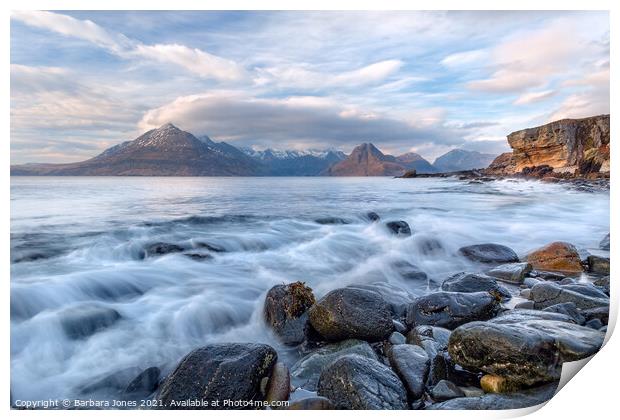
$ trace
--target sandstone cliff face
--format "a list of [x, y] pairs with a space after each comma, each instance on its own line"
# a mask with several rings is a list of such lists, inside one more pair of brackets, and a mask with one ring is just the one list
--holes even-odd
[[490, 172], [501, 174], [519, 173], [532, 168], [548, 166], [556, 173], [563, 173], [581, 175], [599, 172], [609, 172], [610, 115], [601, 115], [582, 119], [566, 119], [557, 121], [538, 127], [518, 131], [508, 135], [508, 142], [514, 152], [501, 155], [488, 167]]

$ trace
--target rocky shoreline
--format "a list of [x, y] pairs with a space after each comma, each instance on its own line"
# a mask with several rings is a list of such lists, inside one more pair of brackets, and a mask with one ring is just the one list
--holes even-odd
[[[162, 375], [163, 367], [152, 367], [140, 372], [123, 372], [82, 390], [85, 396], [99, 388], [118, 389], [118, 398], [125, 401], [150, 400], [154, 409], [504, 409], [527, 407], [542, 403], [553, 396], [564, 363], [590, 357], [601, 348], [607, 329], [609, 306], [609, 258], [591, 255], [583, 256], [570, 243], [554, 242], [522, 257], [502, 244], [474, 244], [460, 248], [455, 256], [478, 264], [482, 271], [457, 273], [439, 282], [439, 291], [404, 299], [397, 286], [374, 284], [351, 285], [333, 290], [318, 299], [310, 288], [301, 282], [276, 285], [267, 292], [263, 312], [264, 321], [280, 344], [297, 355], [297, 361], [288, 365], [279, 359], [276, 349], [267, 343], [222, 343], [205, 345], [190, 352], [166, 375]], [[404, 221], [382, 221], [377, 213], [368, 213], [368, 223], [381, 223], [396, 237], [410, 237], [412, 228]], [[410, 264], [397, 268], [410, 274], [411, 281], [426, 281], [427, 275]], [[600, 243], [600, 250], [610, 250], [608, 234]]]

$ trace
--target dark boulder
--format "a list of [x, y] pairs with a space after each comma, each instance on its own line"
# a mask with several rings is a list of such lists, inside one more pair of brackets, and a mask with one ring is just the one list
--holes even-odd
[[529, 319], [521, 317], [507, 316], [484, 322], [472, 322], [455, 329], [450, 336], [448, 350], [451, 357], [456, 363], [470, 370], [477, 370], [500, 376], [515, 384], [533, 385], [537, 383], [559, 380], [562, 362], [579, 360], [596, 353], [602, 344], [604, 335], [597, 331], [568, 322], [546, 319]]
[[533, 286], [531, 290], [530, 297], [534, 302], [535, 309], [543, 309], [550, 306], [561, 303], [573, 302], [579, 310], [588, 309], [603, 306], [609, 305], [609, 298], [597, 297], [588, 295], [581, 293], [577, 290], [570, 290], [571, 285], [563, 286], [548, 282], [544, 282]]
[[453, 383], [449, 381], [445, 380], [441, 380], [432, 388], [430, 394], [434, 401], [441, 402], [449, 400], [454, 398], [465, 397], [464, 392], [457, 386]]
[[[178, 406], [179, 402], [187, 400], [197, 400], [207, 405], [217, 400], [221, 401], [226, 400], [263, 401], [265, 397], [261, 391], [261, 382], [263, 378], [271, 376], [272, 369], [277, 360], [277, 354], [273, 348], [264, 344], [251, 344], [232, 343], [228, 344], [214, 344], [199, 348], [191, 352], [182, 359], [175, 369], [161, 384], [157, 399], [162, 401], [161, 409], [204, 409], [206, 406], [190, 407]], [[213, 408], [224, 409], [221, 405]]]
[[435, 357], [435, 355], [443, 351], [447, 350], [448, 342], [451, 331], [447, 329], [439, 327], [426, 325], [419, 325], [411, 329], [407, 336], [407, 343], [413, 345], [419, 346], [424, 349], [431, 359]]
[[586, 320], [584, 316], [580, 312], [574, 302], [567, 302], [564, 303], [553, 305], [543, 309], [542, 311], [562, 314], [568, 316], [575, 323], [580, 325], [584, 324]]
[[390, 365], [400, 378], [405, 386], [407, 390], [410, 400], [416, 400], [422, 397], [430, 365], [430, 358], [423, 348], [415, 345], [405, 344], [393, 345], [388, 353]]
[[290, 384], [290, 374], [286, 365], [281, 362], [277, 362], [273, 367], [273, 369], [268, 381], [265, 396], [265, 401], [272, 403], [278, 401], [288, 401], [290, 394], [291, 387]]
[[148, 245], [145, 247], [143, 257], [145, 258], [153, 256], [160, 256], [172, 253], [179, 253], [185, 251], [185, 248], [180, 245], [162, 242], [157, 242]]
[[593, 273], [605, 275], [610, 275], [610, 258], [595, 256], [590, 254], [587, 258], [588, 271]]
[[79, 306], [62, 311], [59, 316], [61, 325], [67, 337], [75, 340], [89, 337], [97, 332], [109, 327], [122, 318], [119, 312], [111, 308], [100, 306], [92, 306]]
[[299, 386], [311, 391], [315, 390], [322, 370], [326, 366], [341, 356], [354, 354], [362, 356], [366, 358], [377, 359], [376, 353], [367, 342], [359, 340], [350, 339], [341, 342], [329, 344], [318, 349], [313, 352], [308, 354], [295, 363], [291, 369], [291, 374], [294, 385]]
[[609, 318], [609, 306], [602, 306], [599, 307], [588, 309], [581, 311], [581, 314], [585, 317], [586, 321], [590, 321], [594, 319], [600, 320], [603, 325], [607, 325]]
[[156, 390], [159, 384], [161, 372], [158, 367], [149, 367], [142, 372], [128, 384], [123, 393], [123, 399], [135, 399], [144, 398], [148, 396]]
[[269, 290], [265, 298], [264, 313], [265, 320], [282, 342], [287, 345], [296, 345], [304, 341], [306, 335], [306, 331], [308, 320], [308, 309], [315, 303], [315, 299], [311, 289], [301, 282], [297, 282], [285, 285], [276, 285]]
[[441, 289], [448, 292], [462, 292], [466, 293], [477, 292], [487, 292], [503, 300], [509, 300], [511, 297], [511, 293], [504, 287], [498, 284], [496, 278], [482, 274], [460, 272], [446, 279], [442, 284]]
[[392, 321], [392, 313], [389, 305], [381, 295], [372, 291], [348, 287], [331, 291], [310, 308], [309, 313], [310, 322], [316, 331], [327, 340], [336, 341], [352, 338], [356, 338], [368, 341], [380, 341], [386, 339], [394, 329]]
[[333, 402], [337, 409], [407, 409], [407, 396], [405, 388], [399, 378], [391, 369], [375, 360], [355, 355], [350, 355], [339, 358], [326, 367], [321, 374], [318, 385], [318, 395], [326, 397]]
[[522, 284], [525, 278], [532, 270], [532, 266], [526, 262], [521, 263], [514, 263], [504, 264], [494, 268], [488, 271], [487, 274], [491, 276], [499, 279], [505, 282], [516, 284]]
[[376, 222], [380, 220], [380, 216], [375, 212], [374, 212], [371, 211], [366, 213], [366, 218], [372, 222]]
[[467, 293], [451, 292], [436, 292], [416, 299], [408, 306], [406, 323], [411, 327], [421, 325], [431, 325], [451, 329], [455, 328], [468, 322], [479, 320], [486, 320], [495, 316], [498, 312], [500, 308], [499, 301], [493, 296], [486, 292]]
[[511, 248], [499, 244], [488, 243], [484, 244], [480, 244], [467, 246], [463, 247], [458, 250], [459, 254], [472, 261], [488, 264], [499, 264], [516, 262], [520, 261], [517, 255]]
[[346, 287], [347, 288], [356, 289], [378, 293], [389, 306], [394, 317], [400, 318], [404, 316], [406, 311], [407, 305], [416, 298], [412, 293], [402, 287], [392, 283], [388, 283], [384, 281], [380, 281], [367, 284], [352, 284]]
[[605, 276], [594, 281], [593, 284], [598, 287], [608, 296], [610, 295], [610, 276]]
[[130, 368], [121, 369], [114, 372], [103, 375], [88, 383], [78, 388], [79, 395], [91, 397], [93, 396], [102, 397], [119, 397], [128, 386], [137, 376], [141, 374], [141, 369], [137, 367], [128, 367]]
[[315, 220], [316, 223], [324, 225], [334, 225], [339, 224], [341, 225], [346, 224], [350, 224], [351, 222], [345, 219], [338, 217], [324, 217]]
[[410, 227], [407, 222], [403, 221], [391, 221], [386, 223], [386, 226], [390, 232], [398, 236], [411, 236], [411, 231]]

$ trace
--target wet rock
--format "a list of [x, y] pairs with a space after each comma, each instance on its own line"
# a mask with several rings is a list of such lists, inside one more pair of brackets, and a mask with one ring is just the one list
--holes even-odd
[[488, 374], [483, 376], [480, 380], [480, 386], [484, 392], [489, 393], [504, 393], [517, 391], [519, 388], [517, 385], [512, 383], [505, 378], [500, 376]]
[[591, 255], [587, 257], [588, 271], [598, 274], [609, 275], [610, 273], [610, 259], [608, 258]]
[[602, 322], [598, 319], [591, 319], [585, 323], [585, 327], [586, 326], [593, 329], [598, 330], [604, 326]]
[[603, 306], [594, 308], [581, 311], [581, 314], [585, 317], [586, 321], [590, 321], [594, 319], [597, 319], [601, 321], [603, 325], [607, 325], [609, 318], [609, 306]]
[[295, 386], [300, 386], [311, 391], [316, 390], [319, 377], [323, 368], [341, 356], [354, 354], [377, 360], [377, 357], [374, 351], [367, 342], [359, 340], [350, 339], [337, 343], [328, 344], [305, 356], [294, 364], [291, 370], [292, 379]]
[[406, 337], [402, 334], [398, 332], [394, 331], [390, 336], [388, 340], [390, 344], [396, 345], [403, 344], [406, 342]]
[[427, 274], [418, 267], [417, 266], [406, 261], [397, 261], [394, 265], [399, 274], [406, 280], [418, 282], [426, 282], [428, 278]]
[[594, 281], [593, 284], [598, 287], [608, 296], [610, 295], [610, 276], [606, 276], [601, 278]]
[[116, 371], [110, 374], [106, 374], [85, 385], [81, 386], [77, 391], [83, 396], [97, 396], [118, 397], [127, 386], [131, 382], [141, 373], [141, 369], [137, 367], [131, 367]]
[[545, 270], [565, 272], [567, 273], [582, 272], [583, 268], [581, 264], [581, 259], [577, 250], [574, 245], [564, 242], [553, 242], [527, 255], [526, 259], [536, 270]]
[[371, 221], [374, 222], [376, 222], [380, 220], [380, 216], [375, 212], [371, 212], [373, 211], [366, 213], [366, 218]]
[[580, 312], [574, 302], [568, 302], [554, 305], [545, 308], [542, 310], [546, 312], [559, 313], [568, 316], [572, 319], [574, 323], [581, 325], [585, 323], [586, 319]]
[[375, 292], [381, 296], [385, 302], [387, 302], [393, 315], [398, 318], [404, 317], [407, 306], [415, 297], [414, 295], [407, 290], [394, 284], [393, 284], [382, 281], [368, 284], [351, 284], [345, 288], [357, 289], [365, 291]]
[[315, 220], [316, 223], [324, 225], [330, 225], [341, 224], [341, 225], [350, 223], [351, 222], [347, 220], [342, 218], [336, 217], [324, 217]]
[[524, 289], [520, 291], [520, 297], [524, 298], [525, 299], [530, 299], [531, 289]]
[[459, 254], [472, 261], [477, 262], [491, 264], [497, 264], [517, 262], [519, 261], [517, 254], [510, 248], [502, 245], [490, 243], [480, 244], [462, 247], [458, 250]]
[[315, 299], [311, 289], [301, 282], [297, 282], [285, 285], [277, 285], [271, 288], [266, 295], [264, 309], [264, 316], [267, 323], [284, 344], [291, 345], [296, 345], [300, 343], [305, 339], [308, 320], [308, 309], [315, 303]]
[[415, 245], [419, 253], [425, 256], [436, 255], [446, 251], [445, 250], [442, 244], [438, 239], [434, 238], [423, 237], [421, 238], [416, 238], [416, 242]]
[[171, 253], [175, 253], [184, 252], [185, 248], [176, 244], [167, 243], [163, 242], [156, 242], [149, 245], [145, 247], [144, 251], [144, 255], [145, 258], [153, 256], [159, 256], [166, 255]]
[[194, 245], [195, 248], [202, 248], [212, 252], [221, 253], [226, 251], [226, 249], [220, 246], [213, 244], [205, 242], [196, 242]]
[[534, 302], [532, 301], [523, 301], [525, 302], [521, 302], [515, 305], [515, 309], [533, 309], [534, 307]]
[[562, 286], [552, 283], [546, 282], [534, 286], [531, 290], [531, 298], [534, 302], [535, 309], [543, 309], [550, 306], [561, 303], [573, 302], [578, 309], [589, 309], [602, 306], [606, 306], [610, 303], [608, 298], [596, 297], [586, 295], [574, 290], [568, 288], [572, 286]]
[[573, 291], [581, 294], [587, 296], [598, 298], [606, 299], [609, 297], [601, 289], [595, 286], [591, 283], [574, 283], [572, 284], [562, 285], [561, 287], [565, 290]]
[[[206, 404], [216, 400], [222, 401], [226, 399], [252, 401], [264, 400], [264, 396], [260, 389], [261, 380], [265, 377], [269, 377], [278, 355], [273, 348], [264, 344], [251, 344], [231, 343], [229, 344], [214, 344], [205, 346], [192, 351], [182, 359], [173, 372], [165, 379], [160, 388], [157, 399], [161, 400], [163, 409], [203, 408], [205, 407], [178, 407], [173, 403], [189, 399], [201, 401]], [[216, 408], [225, 408], [221, 406]]]
[[465, 395], [465, 397], [480, 397], [484, 395], [485, 393], [481, 388], [470, 386], [466, 387], [460, 387], [463, 392]]
[[405, 386], [407, 390], [410, 400], [416, 400], [422, 397], [430, 365], [430, 360], [428, 354], [421, 346], [406, 344], [392, 346], [388, 356], [390, 365], [400, 378]]
[[531, 389], [507, 394], [488, 394], [478, 397], [469, 397], [452, 399], [444, 402], [431, 405], [426, 409], [435, 410], [502, 410], [523, 408], [535, 406], [547, 401], [552, 398], [557, 388], [557, 382]]
[[465, 397], [464, 392], [457, 386], [453, 383], [449, 381], [445, 380], [441, 380], [431, 390], [430, 394], [434, 401], [439, 402], [446, 401], [454, 398]]
[[573, 318], [570, 316], [562, 313], [529, 309], [514, 309], [512, 310], [506, 311], [494, 319], [493, 321], [508, 323], [516, 323], [529, 320], [548, 320], [565, 322], [570, 323], [575, 323]]
[[563, 280], [566, 276], [565, 274], [554, 272], [546, 271], [534, 270], [529, 273], [533, 277], [540, 278], [544, 280], [551, 281], [559, 281]]
[[488, 293], [484, 292], [469, 293], [449, 292], [436, 292], [416, 299], [408, 306], [406, 323], [410, 326], [425, 325], [431, 325], [451, 329], [455, 328], [465, 323], [477, 320], [486, 320], [495, 316], [498, 312], [500, 307], [499, 302], [495, 297]]
[[265, 401], [272, 403], [276, 401], [288, 401], [290, 394], [291, 385], [290, 384], [290, 375], [287, 366], [281, 362], [277, 362], [273, 367], [273, 369], [267, 385], [265, 396]]
[[422, 347], [431, 359], [438, 353], [447, 350], [448, 341], [451, 333], [450, 330], [440, 327], [425, 325], [421, 325], [413, 328], [407, 335], [407, 343], [410, 344]]
[[390, 232], [398, 236], [411, 236], [411, 231], [410, 227], [407, 222], [400, 220], [402, 221], [391, 221], [386, 223], [386, 226]]
[[291, 402], [287, 409], [292, 410], [331, 410], [335, 409], [334, 404], [327, 398], [318, 396], [316, 397], [310, 397]]
[[492, 269], [487, 272], [489, 276], [495, 277], [501, 280], [509, 283], [518, 284], [522, 284], [525, 278], [530, 272], [532, 270], [532, 266], [526, 262], [521, 263], [516, 263], [504, 264], [499, 266]]
[[392, 320], [393, 324], [396, 331], [402, 334], [404, 334], [408, 331], [407, 330], [406, 326], [401, 323], [401, 322], [397, 320]]
[[608, 233], [601, 241], [599, 244], [599, 248], [603, 250], [610, 250], [610, 234]]
[[158, 388], [161, 372], [158, 367], [149, 367], [143, 371], [128, 384], [123, 393], [123, 399], [137, 399], [142, 397], [146, 397], [155, 391]]
[[561, 363], [568, 361], [575, 361], [589, 356], [597, 352], [603, 341], [603, 333], [567, 322], [547, 319], [529, 319], [521, 317], [500, 317], [490, 321], [469, 323], [454, 330], [450, 337], [448, 348], [449, 354], [455, 362], [466, 368], [500, 376], [513, 383], [528, 385], [558, 380], [561, 373]]
[[530, 288], [537, 284], [541, 282], [541, 280], [536, 278], [526, 277], [523, 282], [521, 286], [522, 287]]
[[338, 409], [407, 409], [407, 396], [406, 391], [400, 379], [391, 369], [375, 360], [355, 355], [347, 355], [339, 358], [326, 367], [321, 374], [318, 385], [318, 394], [331, 400]]
[[316, 331], [329, 341], [337, 341], [350, 338], [356, 338], [368, 341], [380, 341], [386, 339], [393, 331], [392, 315], [389, 304], [376, 292], [348, 287], [331, 291], [309, 309], [310, 322]]
[[442, 284], [441, 289], [448, 292], [463, 292], [467, 293], [476, 292], [487, 292], [503, 300], [509, 300], [511, 297], [511, 293], [504, 287], [498, 284], [495, 278], [482, 274], [471, 273], [461, 272], [463, 273], [458, 273], [446, 279]]
[[64, 332], [71, 339], [77, 340], [88, 337], [104, 329], [109, 327], [122, 318], [119, 312], [111, 308], [100, 306], [92, 306], [80, 306], [68, 309], [60, 313], [60, 322]]

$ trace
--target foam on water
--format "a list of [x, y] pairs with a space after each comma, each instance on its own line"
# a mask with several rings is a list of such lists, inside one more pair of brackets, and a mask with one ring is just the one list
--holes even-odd
[[[296, 351], [282, 348], [262, 322], [262, 305], [266, 291], [275, 284], [303, 280], [320, 296], [333, 289], [350, 284], [383, 283], [407, 297], [431, 292], [448, 274], [475, 268], [454, 253], [461, 246], [492, 241], [510, 246], [520, 254], [555, 240], [567, 240], [582, 249], [593, 249], [609, 230], [609, 192], [583, 193], [561, 185], [509, 180], [475, 184], [449, 179], [329, 178], [44, 178], [13, 177], [11, 181], [11, 387], [14, 400], [78, 397], [80, 389], [110, 374], [126, 369], [158, 366], [168, 371], [188, 351], [210, 342], [264, 342], [275, 346], [286, 361], [296, 358]], [[66, 333], [67, 314], [94, 309], [110, 314], [116, 311], [121, 317], [88, 336], [73, 338]], [[196, 252], [207, 252], [213, 259], [195, 260], [180, 253], [144, 258], [144, 248], [155, 242], [173, 243]], [[406, 220], [414, 232], [410, 238], [394, 238], [381, 223], [370, 223], [363, 215], [374, 210], [385, 220]], [[394, 264], [405, 261], [416, 265], [430, 276], [430, 281], [414, 282], [402, 278]], [[325, 216], [345, 219], [349, 224], [319, 224], [314, 221]], [[440, 241], [443, 249], [423, 252], [428, 240]], [[204, 243], [226, 252], [205, 251]]]

